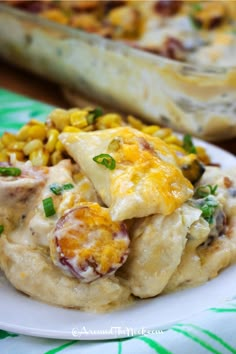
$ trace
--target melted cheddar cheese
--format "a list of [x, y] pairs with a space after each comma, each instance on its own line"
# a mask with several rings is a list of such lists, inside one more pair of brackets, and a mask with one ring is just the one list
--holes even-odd
[[[69, 153], [81, 167], [86, 175], [93, 183], [95, 188], [106, 205], [110, 207], [113, 220], [123, 220], [135, 217], [141, 217], [156, 213], [160, 213], [164, 215], [170, 214], [192, 196], [193, 187], [189, 181], [183, 176], [182, 172], [178, 166], [178, 159], [167, 144], [162, 140], [156, 137], [152, 137], [129, 127], [122, 127], [118, 128], [86, 133], [63, 133], [60, 137], [61, 141], [66, 147]], [[116, 162], [116, 168], [112, 171], [101, 165], [96, 164], [93, 160], [93, 157], [103, 153], [108, 154], [114, 158]]]
[[81, 203], [75, 208], [70, 210], [59, 219], [56, 226], [50, 247], [51, 257], [55, 265], [60, 267], [64, 271], [75, 276], [85, 282], [89, 282], [107, 274], [113, 274], [125, 261], [128, 254], [129, 238], [124, 224], [117, 222], [112, 222], [107, 208], [102, 208], [98, 203]]

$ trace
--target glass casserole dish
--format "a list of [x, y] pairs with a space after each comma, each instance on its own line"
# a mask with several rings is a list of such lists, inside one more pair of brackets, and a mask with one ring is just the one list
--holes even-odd
[[212, 141], [229, 139], [236, 136], [236, 67], [202, 67], [169, 59], [142, 51], [117, 42], [49, 21], [49, 20], [14, 9], [4, 5], [0, 5], [0, 55], [12, 63], [32, 71], [58, 83], [62, 86], [69, 88], [79, 95], [81, 93], [89, 98], [123, 111], [131, 113], [151, 122], [168, 126], [178, 131], [191, 134]]

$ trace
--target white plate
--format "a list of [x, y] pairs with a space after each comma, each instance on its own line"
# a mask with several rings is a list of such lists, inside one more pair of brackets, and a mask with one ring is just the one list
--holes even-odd
[[[218, 277], [199, 287], [188, 289], [175, 293], [164, 295], [148, 300], [142, 300], [125, 309], [106, 314], [95, 314], [87, 313], [76, 310], [59, 308], [36, 301], [15, 290], [6, 280], [3, 276], [0, 279], [0, 328], [6, 330], [18, 333], [43, 337], [66, 339], [83, 339], [96, 340], [118, 338], [147, 333], [151, 330], [161, 330], [166, 329], [171, 325], [209, 307], [215, 306], [219, 303], [236, 296], [236, 264], [223, 271]], [[236, 166], [236, 158], [232, 155], [214, 146], [196, 139], [196, 144], [205, 146], [213, 162], [220, 162], [223, 168], [227, 168]]]

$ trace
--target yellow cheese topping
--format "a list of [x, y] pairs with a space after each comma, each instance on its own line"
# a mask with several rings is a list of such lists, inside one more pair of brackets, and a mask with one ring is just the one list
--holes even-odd
[[111, 174], [111, 193], [114, 198], [118, 196], [123, 196], [134, 193], [142, 196], [147, 205], [158, 200], [158, 212], [165, 215], [170, 214], [177, 208], [182, 205], [185, 201], [191, 197], [193, 189], [192, 184], [184, 177], [182, 172], [178, 166], [178, 161], [177, 157], [172, 151], [169, 145], [159, 138], [147, 135], [128, 127], [117, 129], [117, 135], [116, 139], [120, 140], [119, 148], [112, 152], [112, 156], [116, 161], [118, 171]]

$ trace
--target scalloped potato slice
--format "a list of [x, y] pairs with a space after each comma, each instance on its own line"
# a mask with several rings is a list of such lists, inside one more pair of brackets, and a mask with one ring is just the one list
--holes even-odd
[[208, 167], [201, 180], [201, 184], [210, 185], [217, 185], [217, 199], [222, 206], [225, 213], [226, 219], [225, 231], [216, 237], [211, 236], [209, 224], [202, 218], [191, 226], [189, 230], [189, 238], [182, 256], [181, 262], [170, 279], [164, 291], [169, 292], [178, 289], [195, 286], [204, 283], [218, 275], [220, 271], [236, 261], [236, 176], [235, 167], [228, 171], [221, 170], [217, 167]]
[[53, 264], [47, 251], [42, 248], [25, 245], [17, 244], [9, 242], [6, 236], [2, 235], [0, 239], [0, 267], [4, 272], [7, 278], [14, 287], [34, 298], [50, 304], [66, 307], [77, 308], [88, 311], [102, 312], [122, 306], [125, 306], [131, 302], [130, 292], [128, 288], [122, 284], [120, 280], [114, 276], [107, 278], [101, 278], [89, 284], [81, 283], [78, 279], [66, 276]]
[[180, 263], [181, 259], [187, 240], [186, 238], [190, 225], [200, 218], [201, 211], [190, 206], [184, 205], [169, 216], [158, 215], [153, 215], [136, 221], [131, 231], [132, 239], [130, 247], [130, 253], [127, 260], [118, 273], [121, 277], [125, 279], [132, 293], [141, 298], [153, 297], [161, 293], [164, 288]]
[[[106, 129], [101, 131], [72, 133], [62, 133], [59, 138], [66, 148], [71, 157], [79, 164], [84, 173], [92, 182], [94, 186], [104, 203], [110, 208], [110, 212], [113, 220], [121, 220], [130, 219], [136, 217], [142, 217], [158, 213], [165, 215], [171, 214], [187, 200], [192, 196], [193, 188], [190, 182], [183, 176], [182, 172], [178, 166], [175, 154], [171, 151], [169, 146], [163, 140], [148, 135], [129, 127], [122, 127], [114, 129]], [[115, 169], [111, 170], [102, 165], [95, 162], [93, 158], [101, 154], [108, 154], [115, 160], [116, 164]]]

